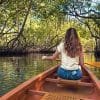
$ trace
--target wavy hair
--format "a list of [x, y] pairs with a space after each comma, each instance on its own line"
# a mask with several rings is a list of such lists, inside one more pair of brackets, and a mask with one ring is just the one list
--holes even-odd
[[67, 51], [67, 55], [71, 57], [72, 58], [77, 57], [75, 56], [79, 56], [82, 51], [82, 47], [77, 33], [75, 28], [69, 28], [66, 32], [65, 36], [64, 45], [65, 51]]

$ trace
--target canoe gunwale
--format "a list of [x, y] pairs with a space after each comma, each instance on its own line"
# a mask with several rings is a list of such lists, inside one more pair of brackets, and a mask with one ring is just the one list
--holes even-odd
[[85, 71], [88, 73], [91, 78], [93, 82], [96, 87], [96, 88], [99, 92], [100, 94], [100, 82], [94, 74], [85, 66], [84, 67]]

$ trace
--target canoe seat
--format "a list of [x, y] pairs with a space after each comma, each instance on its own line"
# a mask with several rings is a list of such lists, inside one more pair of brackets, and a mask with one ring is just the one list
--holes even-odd
[[[90, 80], [90, 77], [85, 75], [81, 77], [83, 78], [79, 79], [81, 80], [79, 81]], [[54, 75], [54, 78], [57, 78], [58, 76], [56, 72]]]
[[81, 86], [86, 86], [93, 87], [94, 86], [93, 83], [82, 82], [78, 80], [71, 80], [59, 79], [48, 78], [47, 77], [45, 81], [51, 82], [59, 84], [68, 85]]
[[75, 96], [71, 94], [67, 94], [59, 93], [46, 93], [42, 98], [41, 100], [91, 100], [93, 99], [89, 99], [79, 96]]

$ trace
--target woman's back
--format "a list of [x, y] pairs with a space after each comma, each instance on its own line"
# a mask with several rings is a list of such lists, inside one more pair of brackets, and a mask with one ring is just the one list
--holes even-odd
[[44, 59], [53, 60], [57, 58], [60, 53], [61, 55], [61, 64], [58, 69], [57, 74], [60, 78], [74, 80], [80, 79], [82, 76], [81, 66], [83, 65], [83, 59], [82, 48], [78, 35], [76, 31], [77, 30], [73, 28], [69, 28], [66, 33], [65, 36], [65, 37], [64, 41], [57, 46], [57, 49], [55, 53], [51, 56], [43, 56], [42, 59]]
[[61, 67], [68, 70], [78, 70], [76, 69], [80, 68], [79, 63], [79, 56], [73, 57], [73, 58], [69, 56], [68, 55], [64, 48], [64, 42], [61, 42], [57, 47], [58, 52], [61, 54]]

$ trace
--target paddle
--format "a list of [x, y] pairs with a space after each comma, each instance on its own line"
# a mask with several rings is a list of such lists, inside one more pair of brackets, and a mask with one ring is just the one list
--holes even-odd
[[83, 63], [94, 67], [100, 67], [100, 62], [85, 62], [87, 63]]

